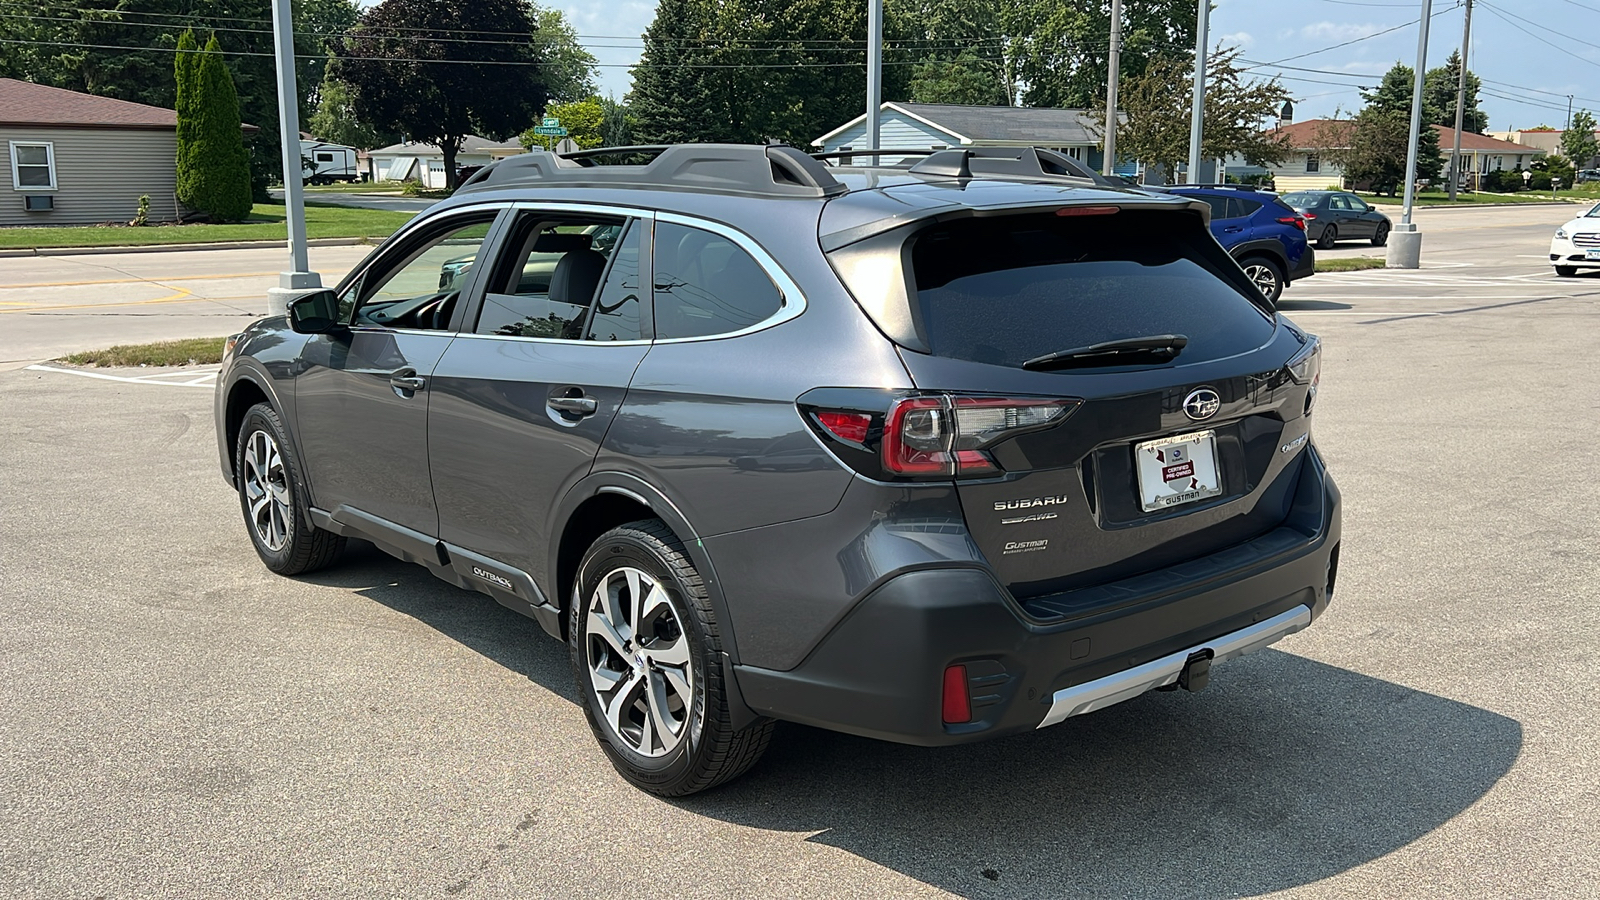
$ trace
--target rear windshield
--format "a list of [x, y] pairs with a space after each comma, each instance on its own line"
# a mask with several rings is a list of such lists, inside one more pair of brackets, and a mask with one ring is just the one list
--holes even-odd
[[1309, 192], [1293, 192], [1282, 196], [1282, 201], [1292, 207], [1301, 208], [1308, 208], [1315, 207], [1323, 195]]
[[1108, 341], [1165, 334], [1184, 334], [1190, 341], [1179, 360], [1186, 362], [1230, 356], [1261, 347], [1274, 331], [1269, 317], [1246, 292], [1252, 289], [1194, 216], [1161, 211], [1124, 210], [1110, 215], [1059, 216], [1052, 214], [963, 219], [926, 228], [911, 239], [912, 285], [922, 335], [934, 355], [997, 365], [1016, 366], [1034, 357]]

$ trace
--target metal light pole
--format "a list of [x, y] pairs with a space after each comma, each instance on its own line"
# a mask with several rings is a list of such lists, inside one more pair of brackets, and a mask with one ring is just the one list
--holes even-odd
[[1460, 58], [1460, 67], [1454, 126], [1454, 137], [1450, 168], [1450, 181], [1447, 195], [1452, 202], [1456, 200], [1460, 176], [1459, 167], [1461, 155], [1461, 132], [1463, 127], [1464, 104], [1468, 70], [1467, 65], [1470, 39], [1473, 0], [1465, 0], [1465, 20]]
[[307, 237], [303, 203], [301, 154], [299, 140], [298, 95], [297, 90], [290, 0], [272, 0], [273, 27], [279, 108], [285, 208], [290, 256], [290, 269], [280, 273], [279, 287], [268, 290], [268, 314], [283, 314], [290, 299], [322, 286], [320, 276], [309, 268]]
[[1122, 0], [1112, 0], [1110, 40], [1108, 51], [1108, 68], [1106, 118], [1103, 152], [1102, 174], [1109, 176], [1113, 175], [1115, 166], [1118, 93], [1120, 67]]
[[[868, 145], [872, 150], [880, 149], [880, 117], [882, 66], [883, 0], [868, 0], [866, 120]], [[874, 165], [881, 163], [882, 157], [874, 157], [872, 161]]]
[[1196, 56], [1191, 119], [1188, 182], [1199, 183], [1199, 170], [1201, 162], [1205, 97], [1205, 87], [1209, 22], [1209, 0], [1198, 0]]
[[1405, 177], [1402, 222], [1389, 237], [1385, 266], [1397, 268], [1418, 268], [1420, 264], [1421, 235], [1412, 222], [1412, 218], [1419, 147], [1418, 134], [1422, 125], [1422, 107], [1423, 87], [1431, 14], [1431, 0], [1422, 0], [1422, 14], [1419, 26], [1419, 42], [1415, 72]]

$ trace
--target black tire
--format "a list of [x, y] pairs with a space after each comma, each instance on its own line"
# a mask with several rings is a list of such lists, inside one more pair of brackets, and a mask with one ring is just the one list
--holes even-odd
[[[263, 563], [276, 574], [288, 576], [303, 574], [328, 566], [344, 547], [346, 539], [312, 525], [308, 516], [303, 474], [280, 418], [270, 405], [262, 403], [249, 408], [241, 425], [235, 451], [235, 471], [239, 497], [248, 535]], [[261, 495], [252, 493], [251, 469], [264, 469], [276, 496], [287, 496], [287, 514], [279, 514], [272, 499], [268, 500], [264, 512], [270, 517], [265, 527], [259, 527], [251, 506], [261, 501]], [[247, 459], [268, 457], [262, 450], [261, 436], [268, 437], [279, 458], [275, 467], [269, 460], [264, 467], [252, 465]], [[275, 548], [276, 538], [281, 533], [283, 543]]]
[[1335, 248], [1338, 237], [1337, 226], [1330, 224], [1324, 226], [1323, 230], [1319, 236], [1317, 243], [1318, 249], [1330, 250]]
[[1285, 285], [1283, 267], [1270, 257], [1257, 255], [1244, 258], [1239, 261], [1240, 266], [1244, 269], [1247, 275], [1270, 303], [1276, 304], [1282, 294]]
[[1372, 246], [1385, 246], [1390, 232], [1390, 225], [1386, 222], [1381, 222], [1377, 227], [1371, 240]]
[[[658, 796], [682, 796], [709, 789], [743, 774], [757, 762], [770, 742], [774, 721], [763, 718], [742, 729], [733, 729], [723, 678], [720, 632], [704, 584], [677, 537], [661, 520], [649, 519], [622, 525], [603, 534], [587, 551], [579, 567], [568, 613], [569, 655], [579, 695], [593, 733], [616, 770], [633, 785]], [[663, 591], [673, 619], [662, 613], [645, 625], [650, 635], [636, 642], [631, 627], [650, 613], [636, 616], [622, 642], [629, 655], [623, 658], [605, 638], [588, 633], [592, 616], [602, 630], [608, 618], [590, 608], [606, 602], [596, 589], [625, 580], [630, 569], [648, 576]], [[626, 699], [635, 692], [660, 684], [661, 696], [682, 697], [655, 658], [645, 656], [648, 650], [664, 647], [666, 652], [679, 652], [680, 641], [687, 650], [688, 669], [689, 703], [679, 703], [682, 716], [679, 732], [655, 739], [659, 726], [648, 725], [651, 707], [642, 692], [634, 702]], [[610, 703], [629, 719], [620, 730], [613, 727], [590, 669], [591, 657], [618, 681]], [[655, 747], [674, 737], [672, 747]], [[618, 611], [626, 598], [617, 597]], [[650, 753], [640, 752], [648, 741]], [[608, 665], [621, 662], [623, 670]]]

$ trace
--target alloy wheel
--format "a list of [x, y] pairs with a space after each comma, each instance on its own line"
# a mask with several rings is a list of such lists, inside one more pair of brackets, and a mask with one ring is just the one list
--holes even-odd
[[287, 543], [291, 529], [291, 496], [282, 454], [274, 438], [265, 431], [257, 430], [249, 436], [244, 455], [244, 491], [250, 522], [257, 540], [271, 552], [280, 552]]
[[616, 742], [645, 757], [661, 757], [675, 749], [689, 732], [694, 712], [695, 675], [687, 636], [664, 586], [646, 572], [631, 566], [618, 566], [607, 573], [591, 593], [584, 619], [584, 661], [608, 731]]
[[1276, 273], [1266, 265], [1258, 263], [1245, 266], [1245, 273], [1258, 288], [1264, 296], [1270, 298], [1274, 297], [1277, 289], [1278, 279]]

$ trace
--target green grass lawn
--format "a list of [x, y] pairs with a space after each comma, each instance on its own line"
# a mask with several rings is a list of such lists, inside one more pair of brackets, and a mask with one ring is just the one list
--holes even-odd
[[[1579, 198], [1565, 190], [1555, 197], [1549, 192], [1525, 192], [1513, 194], [1458, 192], [1457, 200], [1452, 204], [1445, 192], [1430, 192], [1417, 193], [1414, 202], [1415, 206], [1463, 206], [1491, 204], [1550, 202], [1554, 199], [1567, 200]], [[1400, 206], [1403, 202], [1403, 196], [1392, 197], [1367, 194], [1361, 194], [1362, 198], [1373, 205], [1384, 206]]]
[[[283, 204], [255, 204], [248, 219], [242, 223], [220, 224], [165, 225], [139, 227], [121, 225], [0, 228], [0, 249], [149, 245], [258, 240], [284, 240], [288, 237]], [[414, 216], [410, 213], [307, 203], [306, 209], [307, 230], [309, 238], [385, 238]]]
[[214, 364], [220, 362], [225, 338], [187, 339], [136, 345], [119, 345], [102, 350], [80, 352], [63, 357], [63, 361], [73, 364], [100, 367], [175, 366], [194, 364]]
[[1320, 257], [1315, 260], [1315, 271], [1319, 273], [1326, 272], [1344, 272], [1378, 268], [1385, 268], [1386, 260], [1380, 257], [1344, 257], [1340, 258]]
[[305, 185], [304, 190], [307, 195], [326, 193], [341, 194], [361, 193], [382, 194], [398, 194], [400, 190], [400, 182], [358, 182], [356, 183], [337, 183], [326, 185]]

